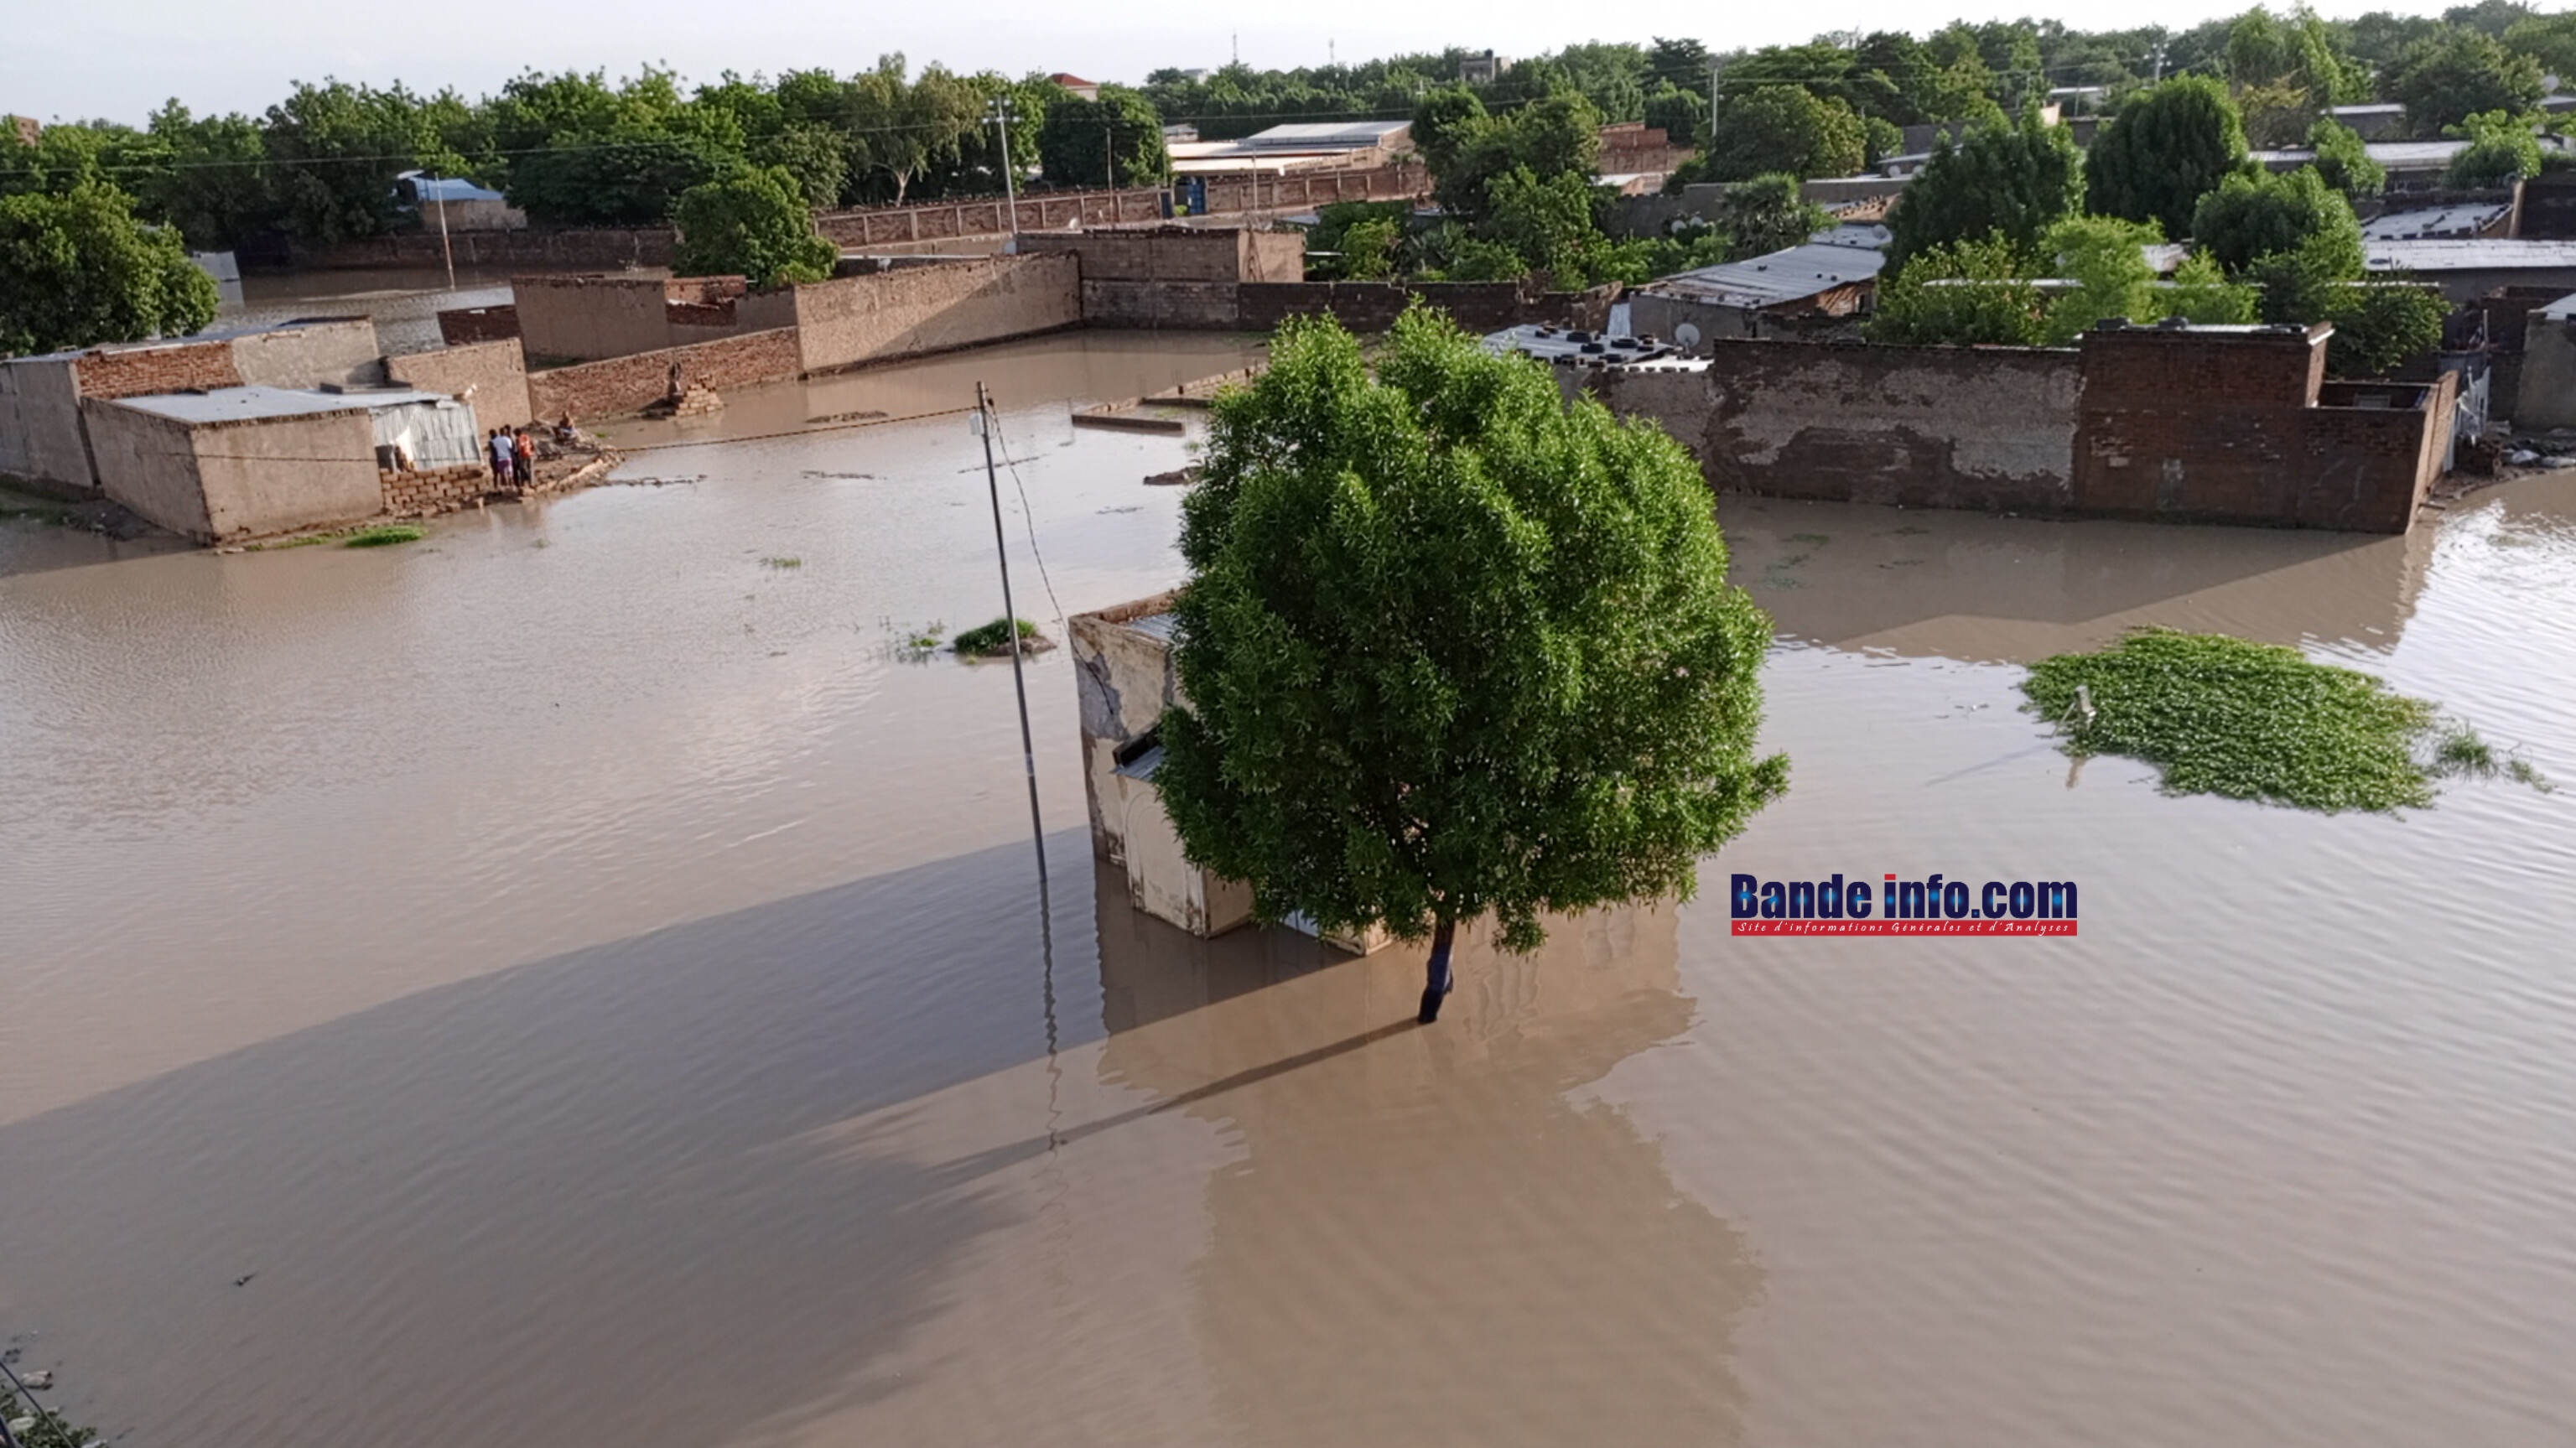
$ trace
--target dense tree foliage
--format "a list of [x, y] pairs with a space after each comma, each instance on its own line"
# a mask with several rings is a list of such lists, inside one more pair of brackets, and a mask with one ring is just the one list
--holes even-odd
[[2256, 172], [2232, 175], [2199, 203], [2189, 228], [2200, 249], [2232, 276], [2250, 275], [2265, 259], [2318, 243], [2317, 256], [2332, 263], [2330, 281], [2358, 276], [2363, 262], [2359, 227], [2349, 203], [2311, 166], [2287, 173]]
[[1882, 283], [1878, 304], [1866, 331], [1871, 341], [1904, 345], [2033, 345], [2039, 340], [2040, 290], [2029, 276], [2022, 251], [2000, 234], [1925, 247]]
[[2511, 51], [2488, 33], [2453, 28], [2409, 46], [2386, 78], [2385, 89], [2390, 99], [2404, 103], [2410, 128], [2419, 136], [2438, 136], [2475, 114], [2500, 111], [2517, 115], [2529, 111], [2542, 96], [2543, 77], [2540, 65], [2531, 56]]
[[2064, 127], [2042, 124], [2034, 112], [2015, 125], [1994, 121], [1974, 128], [1956, 148], [1943, 141], [1921, 173], [1906, 188], [1890, 219], [1889, 265], [1898, 265], [1919, 250], [1999, 233], [2022, 250], [2032, 249], [2052, 226], [2082, 208], [2086, 188], [2082, 160]]
[[2450, 186], [2466, 190], [2511, 185], [2514, 181], [2540, 173], [2544, 157], [2531, 125], [2520, 117], [2501, 111], [2471, 115], [2452, 131], [2471, 143], [2451, 161], [2446, 178]]
[[1447, 139], [1448, 163], [1434, 165], [1435, 194], [1444, 210], [1471, 222], [1482, 218], [1487, 210], [1489, 182], [1520, 169], [1542, 177], [1571, 174], [1587, 182], [1596, 173], [1601, 116], [1588, 100], [1570, 91], [1560, 91], [1511, 111], [1460, 120]]
[[1159, 118], [1140, 93], [1116, 85], [1103, 85], [1096, 101], [1086, 101], [1069, 95], [1050, 104], [1037, 138], [1041, 164], [1048, 182], [1065, 187], [1111, 187], [1160, 185], [1169, 175], [1169, 156]]
[[212, 279], [190, 261], [177, 232], [138, 223], [127, 195], [102, 181], [84, 179], [57, 191], [30, 190], [0, 197], [0, 354], [23, 354], [189, 333], [204, 328], [217, 313], [218, 295]]
[[2169, 237], [2190, 233], [2195, 206], [2227, 177], [2249, 169], [2245, 136], [2237, 109], [2221, 85], [2203, 77], [2183, 77], [2131, 95], [2101, 131], [2086, 157], [2087, 199], [2094, 212], [2129, 220], [2156, 222]]
[[1182, 549], [1192, 576], [1180, 593], [1177, 667], [1186, 701], [1163, 715], [1160, 790], [1192, 862], [1250, 883], [1261, 916], [1304, 914], [1330, 930], [1378, 928], [1435, 943], [1420, 1019], [1438, 1014], [1455, 927], [1491, 914], [1506, 947], [1527, 951], [1544, 938], [1540, 915], [1691, 892], [1698, 859], [1731, 838], [1786, 785], [1786, 758], [1754, 754], [1769, 620], [1725, 578], [1727, 557], [1695, 462], [1653, 423], [1619, 421], [1595, 401], [1565, 402], [1545, 367], [1492, 353], [1443, 319], [1418, 309], [1400, 319], [1373, 375], [1358, 343], [1326, 318], [1283, 327], [1263, 378], [1217, 401], [1200, 484], [1185, 503]]
[[2314, 165], [2322, 179], [2352, 202], [2379, 195], [2386, 185], [2386, 170], [2369, 156], [2364, 143], [2356, 131], [2325, 116], [2315, 120], [2305, 140], [2314, 153]]
[[672, 268], [679, 276], [739, 275], [762, 287], [828, 279], [838, 256], [838, 248], [815, 232], [810, 210], [797, 178], [782, 168], [739, 167], [724, 177], [691, 188], [679, 198], [674, 217], [680, 237]]
[[2387, 375], [2401, 364], [2439, 348], [2449, 306], [2437, 289], [2403, 282], [2350, 283], [2335, 291], [2330, 314], [2335, 330], [2328, 344], [2328, 370], [2338, 377], [2378, 377]]
[[1850, 175], [1860, 169], [1864, 153], [1864, 132], [1859, 115], [1841, 97], [1820, 97], [1799, 86], [1755, 84], [1721, 92], [1714, 140], [1693, 169], [1693, 180], [1736, 181], [1771, 173], [1791, 174], [1802, 179]]

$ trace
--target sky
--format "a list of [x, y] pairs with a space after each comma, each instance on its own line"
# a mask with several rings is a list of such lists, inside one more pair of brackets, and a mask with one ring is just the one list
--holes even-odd
[[[1280, 68], [1458, 45], [1522, 56], [1589, 39], [1644, 41], [1654, 34], [1695, 37], [1717, 49], [1802, 41], [1822, 31], [1896, 29], [1925, 33], [1957, 17], [1975, 20], [2038, 14], [2091, 30], [2159, 23], [2177, 29], [2244, 8], [2251, 0], [2041, 0], [2001, 5], [1825, 0], [1806, 5], [1696, 5], [1647, 0], [1619, 7], [1609, 23], [1584, 6], [1526, 0], [1388, 5], [1370, 0], [1322, 0], [1262, 9], [1150, 0], [1078, 8], [1051, 0], [989, 0], [970, 9], [918, 4], [832, 7], [764, 0], [465, 0], [405, 9], [295, 0], [209, 5], [200, 0], [6, 0], [0, 40], [0, 111], [48, 120], [103, 118], [136, 123], [173, 95], [198, 113], [264, 109], [300, 80], [338, 79], [485, 95], [520, 70], [606, 69], [614, 76], [662, 63], [690, 80], [823, 66], [846, 74], [890, 50], [959, 70], [1066, 71], [1094, 80], [1138, 81], [1157, 66], [1219, 66], [1238, 50], [1246, 64]], [[2438, 14], [2443, 2], [2317, 5], [2329, 17], [2376, 9]]]

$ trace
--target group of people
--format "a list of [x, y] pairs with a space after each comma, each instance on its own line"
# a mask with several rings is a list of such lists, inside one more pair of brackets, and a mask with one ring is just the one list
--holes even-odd
[[535, 442], [525, 427], [510, 429], [494, 429], [488, 435], [486, 444], [489, 462], [496, 485], [525, 488], [533, 482], [535, 455]]

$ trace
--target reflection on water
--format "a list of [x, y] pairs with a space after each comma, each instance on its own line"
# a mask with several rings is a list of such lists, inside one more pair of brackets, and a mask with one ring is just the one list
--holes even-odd
[[[2576, 1438], [2559, 1345], [2576, 1337], [2576, 1261], [2554, 1248], [2576, 1179], [2576, 1007], [2559, 938], [2576, 901], [2576, 795], [2469, 782], [2406, 818], [2339, 819], [2155, 792], [2149, 770], [2102, 758], [2072, 781], [2008, 664], [2152, 621], [2293, 641], [2441, 701], [2563, 782], [2575, 782], [2576, 478], [2504, 486], [2403, 540], [2022, 521], [1726, 499], [1738, 573], [1783, 623], [1766, 679], [1767, 741], [1793, 757], [1793, 789], [1705, 871], [1697, 902], [1567, 920], [1529, 961], [1472, 946], [1441, 1024], [1411, 1028], [1419, 949], [1348, 961], [1295, 934], [1195, 941], [1130, 913], [1086, 861], [1071, 669], [1060, 650], [1030, 668], [1055, 913], [1041, 922], [1009, 673], [899, 655], [907, 631], [999, 612], [979, 445], [949, 419], [641, 454], [632, 470], [677, 480], [444, 518], [407, 549], [165, 555], [0, 572], [0, 1331], [61, 1376], [60, 1406], [134, 1440], [237, 1448], [429, 1441], [474, 1413], [532, 1441], [1562, 1444], [1568, 1442], [2515, 1446]], [[1237, 342], [1075, 336], [735, 398], [714, 432], [1003, 392], [1012, 562], [1032, 617], [1122, 602], [1175, 580], [1178, 439], [1071, 430], [1068, 407], [1235, 365]], [[2071, 941], [1733, 940], [1719, 887], [1736, 870], [1773, 878], [1889, 872], [2080, 880], [2084, 933]]]

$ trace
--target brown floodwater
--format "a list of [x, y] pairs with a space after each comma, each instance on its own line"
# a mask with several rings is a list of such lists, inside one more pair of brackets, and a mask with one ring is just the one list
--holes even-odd
[[[1083, 837], [1072, 670], [1060, 651], [1032, 666], [1049, 881], [1041, 897], [1007, 671], [903, 656], [905, 635], [999, 613], [980, 448], [959, 417], [738, 441], [824, 417], [962, 406], [981, 378], [1006, 402], [1004, 494], [1021, 612], [1049, 621], [1174, 582], [1177, 492], [1139, 482], [1186, 460], [1183, 440], [1071, 429], [1069, 407], [1238, 365], [1243, 343], [1097, 333], [736, 397], [719, 422], [621, 427], [640, 485], [442, 519], [409, 548], [124, 556], [0, 546], [0, 1335], [58, 1375], [57, 1405], [132, 1441], [237, 1448], [420, 1442], [476, 1430], [531, 1442], [1293, 1444], [2526, 1445], [2574, 1437], [2576, 992], [2562, 937], [2576, 897], [2576, 793], [2467, 782], [2404, 817], [2334, 817], [2158, 792], [2143, 765], [2067, 761], [2016, 703], [2017, 664], [2148, 621], [2272, 638], [2388, 677], [2576, 786], [2576, 477], [2497, 487], [2403, 539], [2034, 521], [1728, 498], [1738, 575], [1779, 618], [1765, 733], [1794, 759], [1792, 792], [1704, 870], [1699, 900], [1569, 919], [1528, 959], [1465, 943], [1459, 994], [1437, 1028], [1411, 1027], [1419, 952], [1350, 960], [1294, 933], [1198, 941], [1132, 913]], [[1934, 872], [2081, 882], [2077, 939], [1731, 939], [1725, 879]]]

